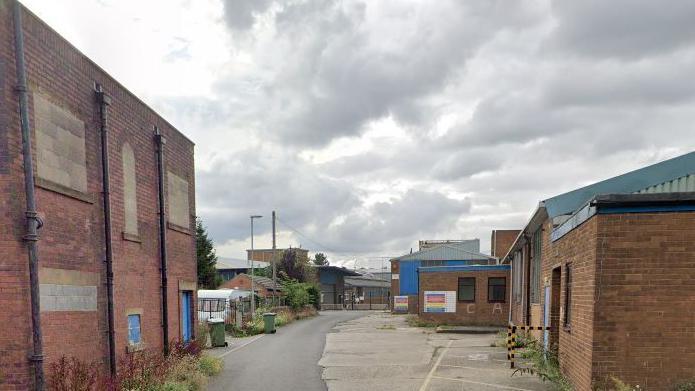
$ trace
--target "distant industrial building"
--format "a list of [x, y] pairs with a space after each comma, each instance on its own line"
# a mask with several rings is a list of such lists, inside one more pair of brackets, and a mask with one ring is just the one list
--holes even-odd
[[[252, 265], [250, 260], [219, 257], [217, 259], [216, 268], [219, 274], [225, 282], [232, 279], [239, 274], [251, 274]], [[269, 262], [255, 261], [253, 265], [254, 269], [261, 269], [270, 266]]]
[[[394, 311], [404, 311], [403, 303], [407, 303], [407, 312], [415, 314], [424, 312], [426, 307], [421, 304], [429, 295], [425, 297], [420, 290], [422, 278], [426, 279], [423, 284], [430, 289], [430, 278], [440, 278], [440, 274], [424, 275], [419, 271], [428, 268], [427, 272], [436, 270], [441, 273], [448, 271], [454, 271], [459, 272], [461, 267], [468, 266], [493, 266], [497, 264], [497, 259], [472, 250], [480, 247], [477, 239], [473, 241], [420, 241], [425, 243], [425, 249], [395, 258], [390, 261], [392, 274], [391, 291], [394, 298]], [[451, 281], [442, 282], [440, 291], [451, 288]], [[447, 274], [454, 280], [454, 285], [458, 285], [458, 278], [453, 274]], [[454, 293], [452, 305], [455, 305], [457, 288], [449, 291]], [[447, 295], [447, 300], [451, 300], [451, 294]], [[395, 305], [397, 295], [399, 306]]]
[[419, 246], [418, 252], [419, 251], [425, 250], [443, 245], [446, 245], [452, 247], [458, 247], [471, 252], [476, 253], [480, 253], [480, 240], [476, 238], [477, 239], [450, 240], [421, 240], [418, 242]]
[[290, 247], [285, 249], [254, 249], [253, 251], [249, 249], [247, 251], [247, 259], [257, 261], [265, 262], [269, 263], [273, 261], [273, 254], [275, 253], [279, 261], [282, 256], [283, 251], [290, 250], [294, 250], [297, 254], [298, 258], [307, 259], [309, 258], [308, 254], [309, 250], [301, 248], [294, 248]]

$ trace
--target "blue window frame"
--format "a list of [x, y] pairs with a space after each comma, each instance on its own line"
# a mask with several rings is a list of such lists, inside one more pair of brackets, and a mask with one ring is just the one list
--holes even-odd
[[128, 340], [130, 344], [139, 344], [141, 341], [141, 320], [139, 314], [132, 314], [128, 316]]

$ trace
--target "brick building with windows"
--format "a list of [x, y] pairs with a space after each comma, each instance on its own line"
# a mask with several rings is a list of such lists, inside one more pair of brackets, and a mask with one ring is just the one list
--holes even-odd
[[[507, 283], [509, 279], [510, 265], [462, 265], [460, 266], [444, 266], [422, 267], [418, 268], [419, 278], [419, 304], [418, 314], [421, 319], [432, 323], [486, 326], [506, 326], [508, 319], [509, 303], [507, 295]], [[439, 305], [442, 299], [445, 305]]]
[[648, 390], [669, 390], [679, 382], [695, 378], [695, 352], [691, 347], [695, 341], [694, 317], [695, 305], [695, 152], [684, 155], [542, 201], [504, 259], [512, 268], [510, 320], [515, 325], [551, 326], [550, 332], [532, 332], [547, 348], [556, 349], [562, 371], [579, 391], [601, 387], [613, 377]]
[[[0, 0], [0, 217], [0, 309], [0, 373], [1, 390], [27, 390], [48, 375], [49, 364], [64, 356], [95, 362], [106, 371], [113, 370], [119, 358], [137, 349], [164, 350], [169, 341], [194, 338], [196, 290], [195, 211], [193, 143], [33, 14], [14, 1]], [[23, 149], [23, 135], [28, 137], [30, 149]], [[29, 260], [37, 247], [38, 262]], [[38, 241], [30, 231], [38, 225]]]
[[[449, 241], [419, 241], [427, 244], [419, 251], [391, 259], [391, 297], [401, 296], [407, 296], [408, 308], [408, 313], [417, 314], [422, 312], [421, 304], [420, 281], [421, 276], [420, 269], [435, 267], [449, 267], [473, 265], [497, 265], [497, 259], [479, 252], [479, 240]], [[399, 311], [399, 307], [394, 305], [392, 297], [392, 307], [393, 311]]]

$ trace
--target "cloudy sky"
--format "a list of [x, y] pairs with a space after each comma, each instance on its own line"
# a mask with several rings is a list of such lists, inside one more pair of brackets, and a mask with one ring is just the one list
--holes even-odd
[[359, 265], [379, 266], [380, 257], [404, 254], [421, 239], [480, 238], [482, 250], [489, 251], [490, 229], [521, 228], [540, 199], [695, 149], [695, 2], [687, 0], [482, 1], [369, 1], [177, 0], [141, 1], [105, 0], [23, 0], [28, 7], [196, 142], [197, 210], [209, 228], [221, 256], [242, 257], [249, 244], [249, 214], [266, 215], [257, 225], [257, 246], [270, 246], [270, 210], [277, 210], [280, 221], [279, 246], [293, 245], [326, 252], [333, 261], [359, 260]]

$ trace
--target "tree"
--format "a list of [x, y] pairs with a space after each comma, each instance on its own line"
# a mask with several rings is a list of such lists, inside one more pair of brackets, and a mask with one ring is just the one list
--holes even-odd
[[281, 259], [278, 266], [280, 278], [294, 280], [300, 282], [305, 282], [310, 280], [308, 258], [304, 257], [299, 257], [295, 249], [290, 248], [282, 252]]
[[197, 275], [199, 287], [209, 289], [217, 289], [222, 282], [222, 278], [218, 273], [216, 267], [217, 258], [212, 240], [209, 238], [201, 219], [197, 216], [196, 221], [196, 244], [197, 266]]
[[313, 261], [314, 264], [317, 265], [321, 266], [322, 265], [328, 265], [329, 263], [326, 255], [320, 252], [315, 254]]

